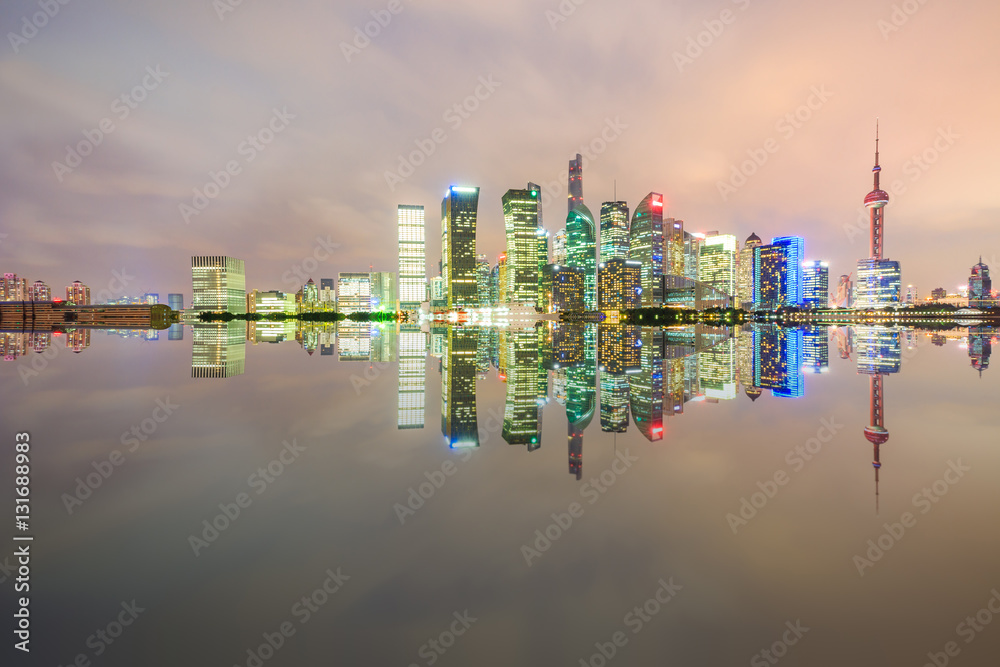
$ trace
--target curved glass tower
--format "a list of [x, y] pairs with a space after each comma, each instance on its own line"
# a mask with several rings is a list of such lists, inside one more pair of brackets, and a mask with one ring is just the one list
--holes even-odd
[[642, 307], [662, 306], [662, 287], [659, 280], [663, 273], [663, 198], [661, 194], [650, 192], [634, 210], [629, 236], [629, 258], [642, 262], [641, 286], [642, 290]]
[[586, 310], [596, 310], [596, 227], [593, 216], [586, 205], [581, 204], [568, 215], [566, 224], [567, 240], [567, 265], [584, 271], [584, 306]]

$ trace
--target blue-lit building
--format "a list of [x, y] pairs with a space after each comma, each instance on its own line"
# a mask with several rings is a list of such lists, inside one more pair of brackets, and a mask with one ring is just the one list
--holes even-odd
[[829, 371], [829, 335], [826, 328], [814, 328], [802, 331], [802, 370], [807, 373], [824, 373]]
[[755, 309], [773, 309], [783, 306], [798, 306], [802, 304], [803, 296], [803, 276], [804, 238], [796, 236], [775, 237], [769, 245], [754, 248], [753, 304]]
[[802, 302], [804, 306], [812, 308], [823, 308], [829, 305], [829, 270], [827, 262], [817, 261], [808, 261], [803, 263], [802, 275], [803, 279], [803, 295]]
[[857, 261], [857, 268], [855, 286], [854, 308], [858, 309], [875, 308], [898, 305], [901, 299], [901, 279], [900, 262], [886, 259], [862, 259]]

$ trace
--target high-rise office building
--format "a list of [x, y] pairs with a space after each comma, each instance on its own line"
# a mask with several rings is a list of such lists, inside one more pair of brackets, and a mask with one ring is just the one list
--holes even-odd
[[610, 201], [602, 203], [600, 217], [600, 262], [606, 262], [612, 258], [629, 259], [629, 207], [625, 201]]
[[762, 240], [753, 232], [745, 241], [743, 249], [739, 251], [737, 289], [737, 301], [739, 306], [743, 308], [749, 308], [754, 298], [754, 248], [762, 246]]
[[736, 293], [737, 263], [737, 238], [732, 235], [714, 235], [706, 238], [701, 244], [698, 262], [698, 281], [711, 285], [717, 290], [733, 297]]
[[820, 261], [805, 261], [803, 265], [802, 274], [803, 278], [802, 287], [802, 305], [809, 308], [826, 308], [829, 303], [829, 272], [828, 263]]
[[479, 340], [479, 329], [474, 327], [463, 327], [449, 326], [445, 335], [446, 341], [442, 359], [442, 397], [441, 402], [442, 432], [449, 447], [454, 448], [479, 447], [479, 440], [476, 395], [476, 357]]
[[700, 255], [703, 242], [705, 241], [706, 235], [701, 233], [691, 233], [684, 229], [683, 235], [684, 251], [684, 263], [683, 276], [690, 280], [699, 281], [699, 273]]
[[642, 263], [642, 307], [662, 306], [662, 283], [660, 278], [663, 274], [663, 198], [660, 194], [650, 192], [634, 210], [629, 233], [630, 248], [629, 258]]
[[938, 300], [943, 299], [947, 297], [947, 290], [939, 287], [932, 290], [931, 293], [931, 298], [934, 300]]
[[[544, 266], [549, 263], [548, 256], [548, 246], [549, 232], [540, 226], [536, 231], [537, 253], [537, 267], [536, 306], [540, 307], [544, 300], [543, 275]], [[539, 202], [539, 212], [541, 209], [541, 202]]]
[[36, 301], [51, 301], [52, 297], [51, 288], [45, 283], [39, 280], [34, 282], [31, 288], [29, 300]]
[[631, 309], [641, 307], [641, 275], [642, 265], [638, 261], [614, 257], [600, 264], [598, 274], [598, 302], [597, 309], [602, 311]]
[[66, 287], [66, 301], [74, 305], [90, 305], [91, 301], [90, 288], [79, 281], [74, 281], [72, 284]]
[[295, 295], [278, 291], [263, 291], [253, 290], [251, 294], [253, 295], [253, 312], [261, 314], [294, 314], [296, 310]]
[[474, 308], [478, 306], [478, 298], [475, 269], [476, 249], [476, 236], [479, 187], [450, 186], [442, 202], [442, 275], [444, 282], [448, 309], [459, 309]]
[[420, 330], [419, 326], [410, 324], [401, 324], [398, 339], [399, 351], [397, 410], [397, 429], [423, 429], [425, 420], [425, 366], [427, 345], [426, 334]]
[[572, 213], [576, 208], [583, 205], [583, 196], [582, 175], [583, 167], [581, 154], [576, 154], [575, 159], [569, 161], [568, 184], [568, 213]]
[[371, 312], [397, 312], [398, 293], [395, 272], [370, 272], [370, 284]]
[[664, 217], [662, 222], [663, 244], [663, 275], [685, 276], [685, 266], [684, 221], [672, 218]]
[[302, 296], [301, 300], [301, 304], [303, 311], [311, 311], [315, 310], [319, 303], [319, 288], [311, 277], [310, 277], [301, 289]]
[[542, 306], [546, 313], [583, 310], [584, 276], [583, 271], [575, 267], [555, 264], [549, 264], [543, 268], [543, 291], [545, 297]]
[[552, 248], [552, 264], [565, 264], [567, 260], [567, 233], [565, 227], [557, 231], [553, 237]]
[[235, 314], [246, 314], [246, 285], [244, 261], [229, 256], [193, 256], [191, 260], [193, 289], [192, 308], [198, 312], [227, 312]]
[[791, 236], [774, 238], [770, 245], [754, 247], [754, 307], [761, 309], [772, 309], [782, 306], [796, 306], [802, 304], [802, 264], [804, 252], [804, 241], [801, 237]]
[[582, 271], [584, 277], [583, 294], [584, 306], [585, 310], [596, 310], [596, 225], [589, 209], [584, 204], [580, 204], [568, 215], [566, 224], [567, 236], [567, 264]]
[[901, 277], [900, 262], [886, 259], [860, 259], [857, 264], [857, 277], [853, 307], [857, 309], [877, 309], [892, 305], [898, 305], [901, 300]]
[[425, 214], [423, 205], [401, 205], [397, 205], [398, 245], [399, 261], [398, 265], [399, 293], [399, 309], [403, 311], [412, 311], [417, 310], [426, 297], [427, 289], [425, 235]]
[[508, 298], [507, 289], [507, 257], [505, 251], [498, 256], [497, 265], [497, 285], [498, 303], [506, 303]]
[[992, 296], [992, 284], [989, 271], [989, 267], [982, 262], [981, 256], [979, 263], [972, 267], [968, 285], [969, 287], [969, 306], [973, 308], [978, 308], [991, 307], [996, 305], [996, 301]]
[[167, 304], [172, 310], [179, 311], [183, 310], [183, 302], [184, 304], [183, 294], [177, 293], [169, 293], [167, 297]]
[[331, 309], [335, 308], [336, 302], [336, 297], [335, 280], [331, 278], [321, 278], [319, 286], [319, 301], [322, 307]]
[[539, 287], [538, 261], [539, 257], [538, 226], [539, 191], [530, 189], [510, 189], [502, 196], [502, 202], [506, 235], [507, 275], [506, 279], [507, 291], [505, 303], [534, 306], [538, 299]]
[[339, 272], [338, 277], [337, 308], [339, 313], [348, 314], [356, 312], [372, 312], [372, 296], [371, 273], [365, 272]]
[[485, 254], [478, 254], [476, 260], [476, 269], [477, 293], [480, 306], [487, 306], [496, 305], [491, 302], [490, 295], [490, 276], [491, 268]]

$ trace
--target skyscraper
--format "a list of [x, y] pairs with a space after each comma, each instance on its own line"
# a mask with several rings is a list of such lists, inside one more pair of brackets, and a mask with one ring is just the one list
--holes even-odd
[[552, 260], [552, 264], [565, 264], [567, 260], [567, 233], [565, 227], [557, 231], [553, 237]]
[[90, 288], [79, 281], [74, 281], [72, 284], [66, 287], [66, 301], [74, 305], [90, 305], [91, 301]]
[[338, 277], [337, 309], [339, 313], [348, 314], [356, 312], [371, 312], [372, 306], [372, 295], [371, 274], [367, 272], [339, 272]]
[[572, 213], [577, 207], [583, 205], [582, 167], [582, 156], [578, 153], [574, 159], [569, 161], [568, 184], [568, 213]]
[[27, 295], [26, 279], [20, 278], [14, 273], [4, 273], [3, 281], [0, 285], [0, 301], [24, 301], [28, 300]]
[[576, 267], [554, 264], [547, 264], [543, 270], [543, 286], [544, 298], [542, 307], [545, 313], [583, 310], [584, 272]]
[[847, 275], [841, 275], [838, 281], [835, 303], [836, 307], [849, 308], [853, 306], [853, 282], [849, 274]]
[[371, 303], [370, 312], [396, 312], [397, 306], [398, 294], [396, 280], [396, 274], [393, 272], [370, 272], [370, 293]]
[[179, 311], [183, 310], [183, 294], [175, 293], [169, 293], [167, 297], [167, 304], [172, 310]]
[[663, 244], [663, 275], [685, 276], [685, 266], [684, 221], [672, 218], [663, 218], [662, 224]]
[[[548, 246], [549, 232], [540, 226], [536, 231], [537, 251], [537, 276], [538, 278], [536, 287], [537, 293], [535, 304], [539, 308], [545, 299], [545, 293], [543, 283], [543, 272], [545, 265], [549, 264], [548, 255]], [[539, 200], [539, 212], [541, 208], [541, 203]]]
[[612, 258], [629, 259], [629, 209], [626, 201], [610, 201], [602, 203], [600, 218], [600, 262], [606, 262]]
[[808, 261], [803, 263], [803, 289], [802, 302], [805, 307], [814, 308], [827, 308], [829, 301], [829, 270], [827, 262], [815, 261]]
[[992, 298], [992, 285], [988, 266], [983, 263], [981, 256], [979, 263], [972, 267], [969, 282], [969, 306], [973, 308], [993, 307], [997, 302]]
[[641, 262], [615, 257], [599, 264], [598, 278], [598, 302], [597, 309], [602, 311], [638, 308], [641, 303]]
[[397, 207], [399, 265], [398, 266], [400, 311], [415, 311], [426, 298], [427, 289], [425, 235], [425, 220], [424, 207], [420, 205], [401, 205]]
[[732, 235], [714, 235], [706, 238], [701, 245], [698, 263], [698, 281], [712, 285], [716, 289], [732, 297], [736, 294], [737, 262], [737, 238]]
[[474, 308], [479, 306], [475, 271], [477, 219], [479, 187], [450, 186], [442, 202], [442, 270], [448, 310]]
[[660, 278], [663, 274], [663, 199], [661, 194], [650, 192], [639, 204], [634, 211], [629, 233], [630, 250], [629, 258], [642, 263], [642, 305], [646, 307], [662, 305], [662, 286]]
[[707, 235], [699, 233], [691, 233], [686, 230], [683, 232], [684, 258], [684, 267], [682, 275], [686, 278], [695, 281], [699, 281], [699, 273], [700, 255], [702, 246]]
[[589, 310], [596, 310], [596, 227], [592, 214], [586, 205], [580, 204], [568, 215], [566, 224], [567, 236], [567, 264], [584, 272], [583, 293], [584, 309]]
[[476, 267], [477, 295], [480, 306], [489, 306], [494, 305], [491, 300], [490, 295], [490, 276], [491, 268], [489, 263], [485, 254], [478, 254], [476, 258]]
[[229, 256], [192, 256], [192, 279], [193, 289], [192, 308], [198, 312], [212, 311], [216, 312], [223, 311], [235, 314], [246, 314], [246, 286], [244, 261]]
[[754, 308], [773, 309], [784, 305], [793, 306], [802, 304], [802, 264], [804, 252], [804, 241], [801, 237], [792, 236], [773, 238], [771, 245], [754, 247]]
[[739, 251], [737, 290], [737, 300], [740, 307], [747, 308], [752, 304], [754, 297], [754, 248], [761, 246], [763, 241], [753, 232], [746, 240], [743, 249]]
[[45, 283], [39, 280], [33, 283], [30, 293], [30, 300], [35, 301], [51, 301], [52, 297], [51, 288]]
[[507, 286], [506, 303], [534, 306], [538, 299], [539, 287], [538, 262], [539, 258], [538, 226], [539, 194], [537, 190], [525, 189], [510, 189], [502, 196], [507, 248]]

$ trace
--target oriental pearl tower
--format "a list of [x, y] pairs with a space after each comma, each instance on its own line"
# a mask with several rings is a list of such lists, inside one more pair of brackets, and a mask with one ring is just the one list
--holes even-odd
[[[889, 439], [889, 432], [884, 426], [884, 373], [875, 372], [869, 375], [870, 393], [870, 425], [864, 428], [865, 437], [872, 443], [874, 450], [873, 465], [875, 472], [876, 509], [878, 512], [878, 491], [880, 463], [880, 446]], [[884, 207], [889, 203], [889, 194], [880, 188], [879, 178], [880, 174], [878, 143], [878, 119], [876, 125], [875, 164], [873, 168], [874, 180], [873, 190], [864, 197], [864, 203], [870, 212], [870, 259], [879, 260], [883, 258], [883, 237]]]

